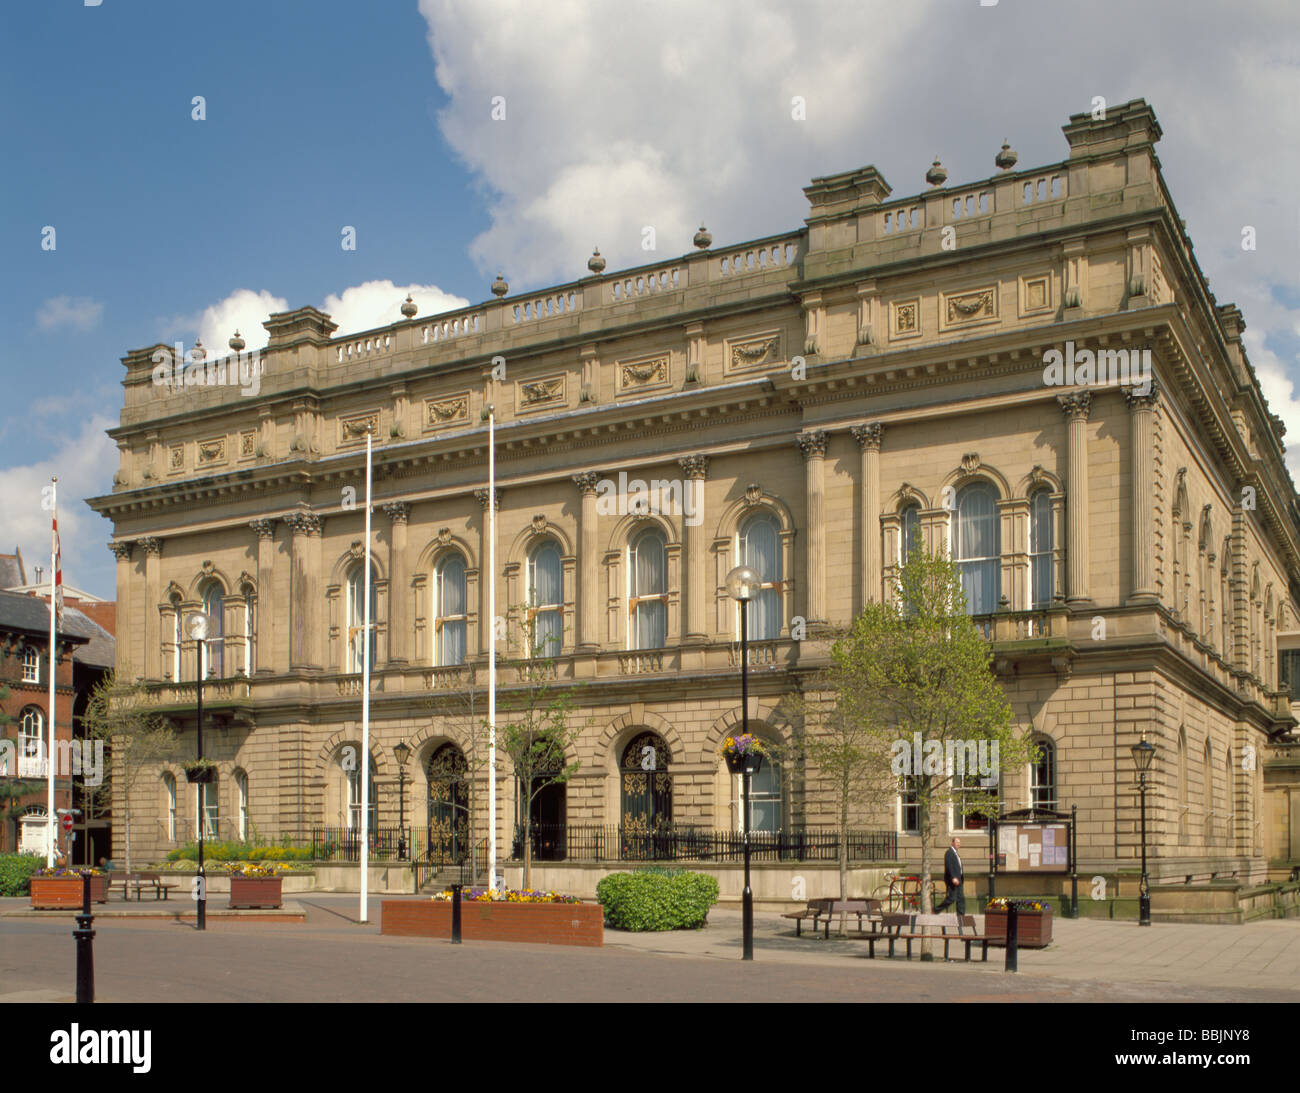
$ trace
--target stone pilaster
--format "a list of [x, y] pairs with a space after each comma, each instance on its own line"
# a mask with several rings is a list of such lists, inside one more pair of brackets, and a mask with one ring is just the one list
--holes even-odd
[[1154, 499], [1155, 482], [1154, 419], [1159, 390], [1152, 380], [1149, 392], [1143, 393], [1131, 388], [1125, 392], [1130, 407], [1131, 483], [1133, 539], [1133, 587], [1128, 600], [1146, 602], [1155, 601], [1156, 595], [1154, 572], [1155, 536]]
[[282, 667], [274, 662], [274, 616], [273, 601], [275, 585], [274, 562], [275, 553], [274, 538], [276, 520], [272, 518], [261, 518], [251, 521], [249, 526], [257, 536], [257, 606], [255, 624], [256, 657], [254, 674], [270, 674]]
[[868, 603], [879, 602], [882, 584], [880, 516], [880, 449], [883, 426], [877, 422], [852, 426], [850, 432], [858, 442], [861, 449], [859, 501], [860, 551], [860, 584], [859, 611]]
[[1088, 497], [1087, 428], [1092, 394], [1086, 390], [1058, 396], [1058, 401], [1067, 420], [1067, 435], [1068, 464], [1066, 490], [1067, 574], [1067, 600], [1070, 604], [1091, 602], [1089, 583], [1090, 565], [1088, 526]]
[[706, 610], [708, 597], [706, 563], [706, 533], [704, 527], [704, 500], [708, 458], [697, 454], [678, 459], [686, 481], [684, 496], [691, 508], [684, 516], [684, 538], [686, 557], [683, 573], [685, 578], [686, 624], [684, 640], [688, 642], [704, 642], [707, 638]]
[[162, 540], [156, 537], [145, 537], [138, 541], [145, 555], [145, 608], [143, 613], [144, 621], [144, 675], [147, 680], [156, 681], [161, 679], [161, 644], [159, 603], [161, 594], [160, 585], [160, 560]]
[[291, 552], [289, 651], [290, 669], [321, 667], [320, 644], [320, 540], [322, 521], [317, 514], [300, 510], [284, 517], [292, 535]]
[[807, 620], [809, 624], [827, 622], [825, 581], [826, 573], [825, 523], [824, 516], [824, 464], [828, 441], [827, 433], [821, 429], [799, 434], [797, 443], [805, 458], [808, 538], [807, 557]]
[[[133, 543], [129, 541], [112, 541], [108, 545], [116, 560], [115, 577], [119, 646], [125, 654], [116, 660], [125, 665], [132, 661], [133, 652], [127, 639], [127, 634], [131, 633], [134, 622], [131, 615], [131, 569], [130, 562]], [[135, 664], [142, 663], [136, 659]]]
[[410, 504], [399, 501], [384, 504], [383, 509], [390, 520], [389, 561], [390, 586], [389, 605], [390, 618], [388, 640], [389, 662], [396, 664], [406, 664], [409, 660], [411, 629], [409, 617], [410, 597], [410, 581], [407, 569], [407, 533]]
[[599, 472], [589, 471], [572, 476], [581, 496], [580, 543], [578, 565], [580, 578], [579, 597], [579, 631], [577, 645], [579, 650], [589, 651], [598, 648], [598, 589], [597, 554], [598, 548], [596, 498], [597, 484], [600, 478]]
[[[497, 573], [491, 571], [490, 562], [490, 544], [489, 540], [490, 522], [487, 509], [489, 492], [485, 487], [474, 491], [474, 495], [481, 508], [479, 562], [481, 577], [479, 582], [480, 602], [480, 624], [478, 628], [480, 652], [487, 655], [490, 632], [489, 628], [496, 624], [492, 616], [490, 597], [493, 582], [497, 580]], [[503, 492], [499, 489], [495, 490], [494, 509], [499, 513]]]

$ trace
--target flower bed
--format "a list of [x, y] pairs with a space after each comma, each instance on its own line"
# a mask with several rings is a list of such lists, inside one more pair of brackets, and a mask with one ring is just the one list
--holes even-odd
[[[581, 897], [561, 895], [553, 891], [523, 890], [501, 890], [497, 891], [487, 888], [467, 888], [462, 891], [461, 902], [495, 902], [539, 904], [552, 903], [578, 904], [582, 902]], [[434, 895], [432, 899], [436, 901], [451, 901], [453, 893], [448, 889]]]
[[[580, 946], [603, 946], [603, 910], [598, 904], [569, 901], [574, 897], [559, 897], [563, 901], [525, 902], [504, 898], [463, 900], [461, 910], [462, 938], [467, 941], [508, 941]], [[396, 936], [451, 938], [451, 900], [435, 897], [427, 900], [383, 900], [381, 912], [381, 933]]]
[[[1017, 914], [1017, 948], [1044, 948], [1052, 943], [1052, 909], [1050, 904], [1039, 900], [1016, 900]], [[985, 933], [992, 939], [990, 943], [1005, 945], [1008, 911], [1011, 901], [1001, 898], [990, 901], [985, 913]]]
[[[83, 903], [83, 882], [79, 872], [63, 870], [50, 873], [32, 875], [30, 882], [31, 907], [35, 909], [80, 909]], [[108, 876], [96, 872], [91, 875], [91, 900], [96, 903], [108, 903]]]

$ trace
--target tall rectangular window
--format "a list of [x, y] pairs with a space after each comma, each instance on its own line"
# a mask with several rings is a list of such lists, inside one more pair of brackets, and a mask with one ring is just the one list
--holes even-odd
[[1285, 649], [1279, 651], [1278, 657], [1279, 671], [1279, 678], [1282, 688], [1288, 691], [1292, 701], [1300, 701], [1300, 649]]
[[1047, 490], [1039, 490], [1032, 496], [1030, 504], [1030, 549], [1032, 600], [1032, 608], [1039, 609], [1050, 607], [1053, 599], [1053, 520], [1051, 496]]
[[23, 650], [22, 663], [22, 682], [40, 683], [40, 655], [37, 649], [29, 647]]

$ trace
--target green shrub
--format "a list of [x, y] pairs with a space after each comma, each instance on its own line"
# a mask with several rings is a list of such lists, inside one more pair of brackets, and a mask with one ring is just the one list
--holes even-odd
[[719, 885], [714, 877], [698, 873], [644, 870], [633, 873], [616, 873], [605, 876], [597, 885], [597, 897], [604, 910], [606, 922], [613, 928], [631, 931], [654, 931], [701, 928], [706, 924], [709, 909], [719, 898]]
[[[204, 861], [306, 861], [312, 858], [311, 847], [265, 846], [235, 841], [204, 841]], [[198, 855], [197, 842], [171, 850], [167, 856], [167, 861], [197, 861]]]
[[31, 876], [45, 864], [43, 856], [32, 854], [2, 853], [0, 857], [0, 896], [25, 896], [29, 894], [29, 884]]

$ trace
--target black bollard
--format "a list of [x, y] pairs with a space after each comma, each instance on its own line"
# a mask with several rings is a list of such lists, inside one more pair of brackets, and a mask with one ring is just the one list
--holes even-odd
[[1006, 936], [1005, 972], [1018, 972], [1018, 913], [1016, 904], [1012, 902], [1008, 906]]
[[72, 932], [76, 942], [76, 1002], [81, 1003], [94, 1003], [94, 991], [93, 940], [96, 932], [90, 928], [93, 922], [91, 911], [91, 873], [82, 872], [83, 896], [82, 913], [76, 916], [78, 927]]
[[451, 884], [452, 898], [451, 942], [455, 944], [461, 944], [461, 898], [462, 884]]

